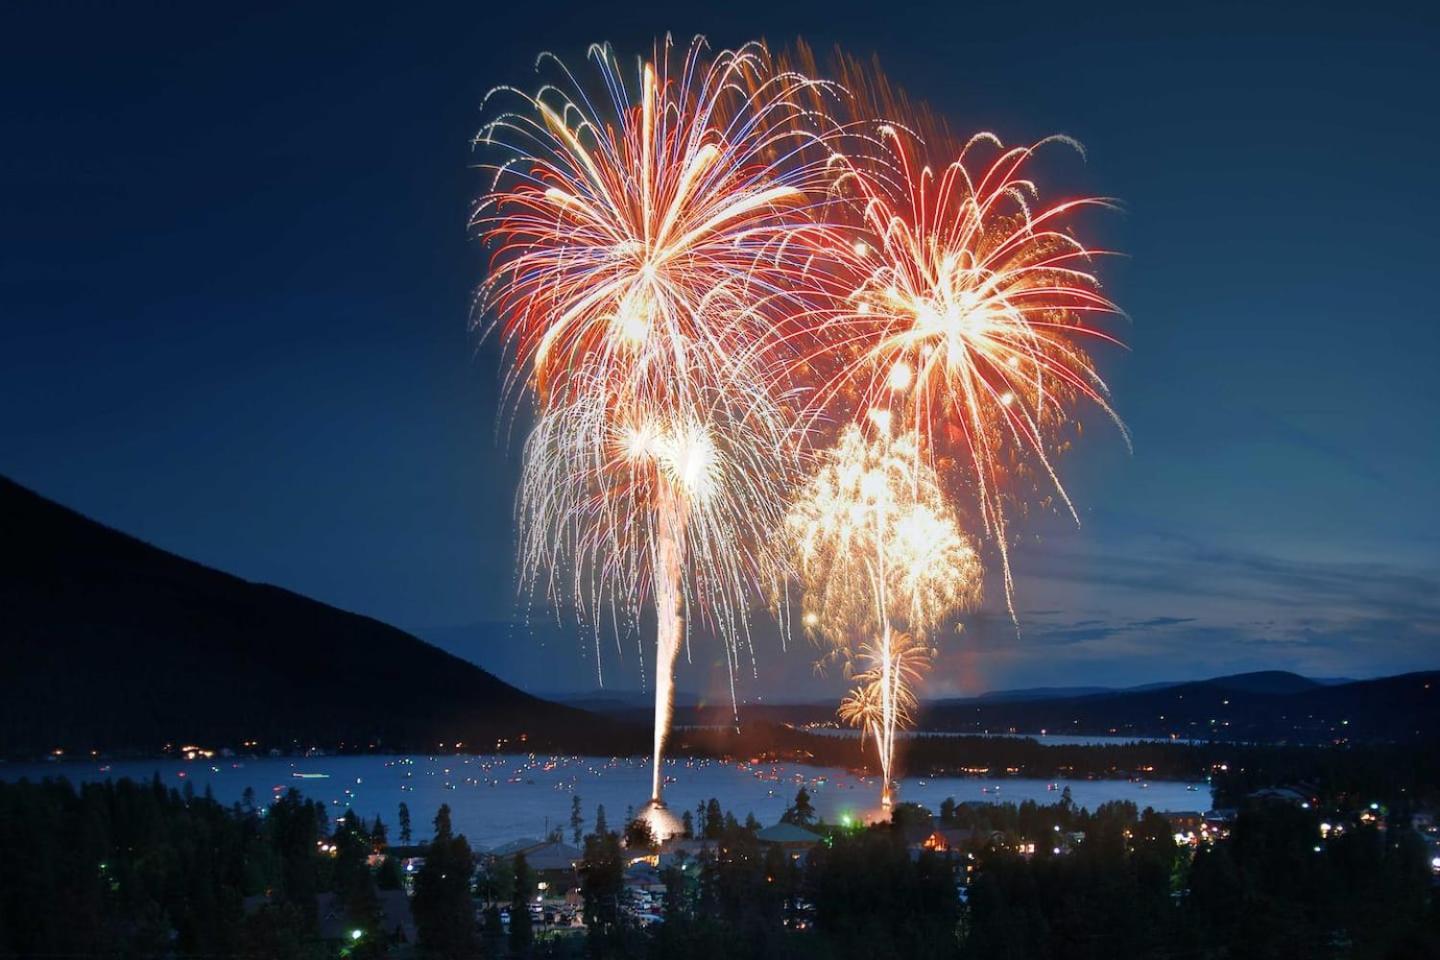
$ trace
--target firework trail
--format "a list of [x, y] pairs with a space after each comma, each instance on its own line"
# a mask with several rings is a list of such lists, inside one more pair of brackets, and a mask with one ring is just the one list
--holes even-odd
[[657, 619], [653, 799], [658, 805], [662, 786], [661, 759], [672, 706], [674, 663], [694, 617], [723, 638], [732, 677], [748, 644], [747, 611], [780, 561], [773, 535], [798, 466], [785, 346], [787, 323], [807, 312], [813, 251], [830, 229], [818, 221], [834, 173], [825, 168], [828, 119], [812, 106], [824, 86], [777, 65], [756, 43], [712, 56], [699, 38], [682, 55], [667, 40], [629, 72], [607, 46], [590, 48], [597, 82], [588, 87], [553, 56], [540, 59], [558, 78], [533, 96], [505, 87], [495, 93], [519, 102], [487, 124], [476, 141], [508, 148], [513, 156], [493, 167], [493, 189], [478, 203], [472, 225], [495, 249], [490, 276], [480, 291], [481, 309], [494, 318], [514, 363], [506, 387], [533, 396], [538, 418], [525, 446], [520, 502], [522, 581], [595, 625], [598, 650], [601, 619], [609, 619], [617, 635], [638, 629], [644, 611], [652, 606]]
[[[882, 804], [890, 805], [897, 729], [908, 721], [914, 702], [912, 686], [929, 662], [930, 650], [921, 643], [947, 616], [978, 603], [981, 587], [981, 565], [972, 544], [962, 535], [941, 490], [938, 476], [918, 459], [914, 435], [890, 436], [884, 411], [874, 411], [872, 440], [855, 424], [844, 429], [836, 446], [823, 454], [820, 467], [799, 494], [785, 520], [803, 590], [803, 621], [807, 629], [828, 642], [839, 656], [867, 665], [855, 679], [860, 684], [842, 703], [841, 717], [874, 735], [883, 776]], [[856, 635], [868, 638], [853, 654], [850, 647]]]

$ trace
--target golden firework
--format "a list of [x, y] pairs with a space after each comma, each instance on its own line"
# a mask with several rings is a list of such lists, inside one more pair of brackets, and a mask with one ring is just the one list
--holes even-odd
[[890, 803], [897, 729], [907, 723], [914, 704], [912, 688], [931, 657], [922, 640], [946, 618], [979, 602], [982, 570], [976, 550], [962, 533], [943, 495], [937, 474], [918, 456], [913, 433], [891, 438], [885, 411], [872, 412], [872, 439], [857, 424], [847, 427], [798, 496], [785, 521], [803, 591], [803, 620], [808, 630], [827, 641], [832, 653], [850, 665], [861, 664], [857, 687], [842, 704], [841, 717], [869, 731], [876, 740], [884, 782], [882, 802]]

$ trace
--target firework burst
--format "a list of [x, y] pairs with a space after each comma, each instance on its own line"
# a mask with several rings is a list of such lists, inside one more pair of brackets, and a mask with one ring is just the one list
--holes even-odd
[[875, 736], [884, 782], [881, 802], [890, 803], [897, 730], [907, 722], [914, 705], [912, 687], [931, 658], [923, 640], [947, 617], [978, 602], [981, 588], [980, 563], [972, 544], [962, 535], [941, 491], [938, 476], [917, 457], [915, 436], [890, 437], [887, 418], [878, 410], [872, 420], [875, 437], [868, 440], [859, 425], [848, 426], [800, 493], [785, 520], [803, 590], [803, 621], [808, 631], [828, 642], [832, 653], [849, 664], [860, 663], [856, 689], [842, 702], [841, 717]]
[[484, 127], [478, 140], [510, 149], [514, 156], [494, 167], [494, 187], [477, 206], [472, 225], [495, 247], [491, 273], [481, 292], [483, 311], [495, 317], [514, 364], [507, 388], [527, 388], [537, 405], [537, 421], [526, 444], [520, 500], [523, 580], [597, 625], [607, 618], [620, 633], [635, 631], [647, 606], [657, 617], [653, 799], [658, 802], [663, 781], [660, 764], [671, 709], [674, 662], [693, 618], [722, 636], [733, 681], [738, 659], [748, 646], [747, 610], [780, 559], [771, 543], [797, 463], [782, 334], [791, 317], [805, 314], [813, 246], [827, 228], [816, 223], [829, 178], [823, 160], [828, 121], [810, 106], [824, 86], [776, 65], [758, 44], [711, 56], [700, 39], [680, 55], [668, 40], [628, 72], [608, 47], [591, 47], [596, 95], [552, 56], [541, 59], [559, 78], [532, 96], [507, 88], [497, 93], [520, 101]]
[[853, 676], [854, 685], [841, 700], [837, 714], [840, 720], [860, 729], [862, 742], [868, 737], [875, 741], [880, 758], [885, 786], [882, 792], [882, 805], [889, 805], [891, 798], [896, 730], [913, 725], [917, 701], [914, 690], [930, 667], [934, 654], [934, 649], [917, 642], [907, 633], [892, 632], [887, 636], [883, 634], [879, 643], [861, 644], [854, 659], [863, 668]]
[[1110, 404], [1108, 390], [1085, 349], [1091, 342], [1118, 343], [1095, 320], [1121, 312], [1102, 292], [1092, 264], [1104, 251], [1090, 248], [1074, 236], [1073, 223], [1083, 211], [1113, 203], [1088, 196], [1046, 205], [1028, 169], [1045, 144], [1079, 145], [1058, 136], [1030, 146], [1007, 147], [993, 134], [981, 133], [959, 144], [929, 112], [890, 88], [881, 74], [840, 55], [836, 70], [853, 117], [869, 118], [871, 149], [836, 159], [837, 182], [849, 197], [854, 242], [836, 251], [837, 263], [849, 277], [837, 306], [811, 320], [825, 331], [819, 342], [832, 371], [816, 396], [815, 410], [830, 410], [841, 398], [861, 409], [891, 409], [902, 429], [915, 431], [917, 454], [957, 482], [971, 485], [980, 526], [999, 549], [1007, 606], [1015, 617], [1009, 550], [1011, 505], [1022, 501], [1021, 480], [1033, 475], [1079, 520], [1053, 463], [1081, 400], [1099, 407], [1129, 437]]

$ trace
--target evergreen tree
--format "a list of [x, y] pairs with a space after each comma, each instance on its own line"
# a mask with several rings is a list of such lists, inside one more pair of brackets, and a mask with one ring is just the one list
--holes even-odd
[[399, 838], [402, 845], [408, 845], [412, 842], [411, 815], [407, 804], [403, 801], [399, 803], [398, 817], [399, 831]]
[[270, 808], [266, 823], [274, 838], [280, 863], [280, 888], [283, 901], [293, 905], [308, 924], [314, 925], [316, 914], [316, 895], [318, 891], [317, 849], [319, 840], [318, 819], [313, 805], [303, 800], [298, 792], [292, 788]]
[[618, 837], [610, 833], [597, 833], [586, 837], [583, 857], [579, 869], [584, 907], [584, 919], [592, 956], [603, 957], [623, 941], [624, 932], [621, 924], [620, 901], [624, 880], [624, 863]]
[[583, 832], [584, 822], [580, 797], [578, 794], [572, 797], [570, 820], [572, 842], [578, 848], [583, 842]]
[[433, 956], [453, 960], [467, 959], [474, 950], [475, 920], [471, 895], [472, 855], [466, 838], [453, 834], [449, 805], [441, 805], [436, 817], [434, 839], [423, 850], [424, 864], [416, 877], [412, 907], [421, 946]]
[[956, 822], [956, 804], [953, 798], [948, 797], [939, 805], [939, 813], [942, 824], [950, 825]]
[[603, 836], [608, 832], [608, 827], [604, 804], [597, 805], [595, 820], [595, 834]]
[[704, 821], [704, 838], [711, 840], [719, 839], [724, 829], [725, 823], [723, 814], [718, 799], [712, 798], [706, 803]]
[[797, 793], [794, 804], [787, 809], [781, 818], [782, 822], [800, 826], [807, 827], [814, 823], [816, 817], [809, 793], [802, 784]]

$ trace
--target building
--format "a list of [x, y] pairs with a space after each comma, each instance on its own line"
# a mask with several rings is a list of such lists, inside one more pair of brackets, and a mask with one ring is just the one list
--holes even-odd
[[523, 853], [527, 864], [531, 870], [543, 875], [549, 873], [573, 876], [583, 856], [583, 852], [579, 848], [557, 841], [549, 841], [519, 850], [509, 855], [512, 860], [516, 853]]
[[540, 898], [572, 900], [578, 886], [578, 868], [584, 853], [577, 847], [558, 841], [527, 840], [522, 839], [509, 842], [481, 856], [486, 859], [513, 861], [517, 855], [523, 855], [528, 869], [535, 875]]
[[815, 846], [821, 842], [821, 836], [803, 827], [793, 824], [782, 822], [762, 829], [755, 835], [762, 847], [779, 846], [794, 860], [800, 860]]
[[1004, 839], [1001, 831], [954, 827], [940, 827], [934, 829], [919, 842], [920, 849], [936, 852], [968, 852], [1002, 844]]

